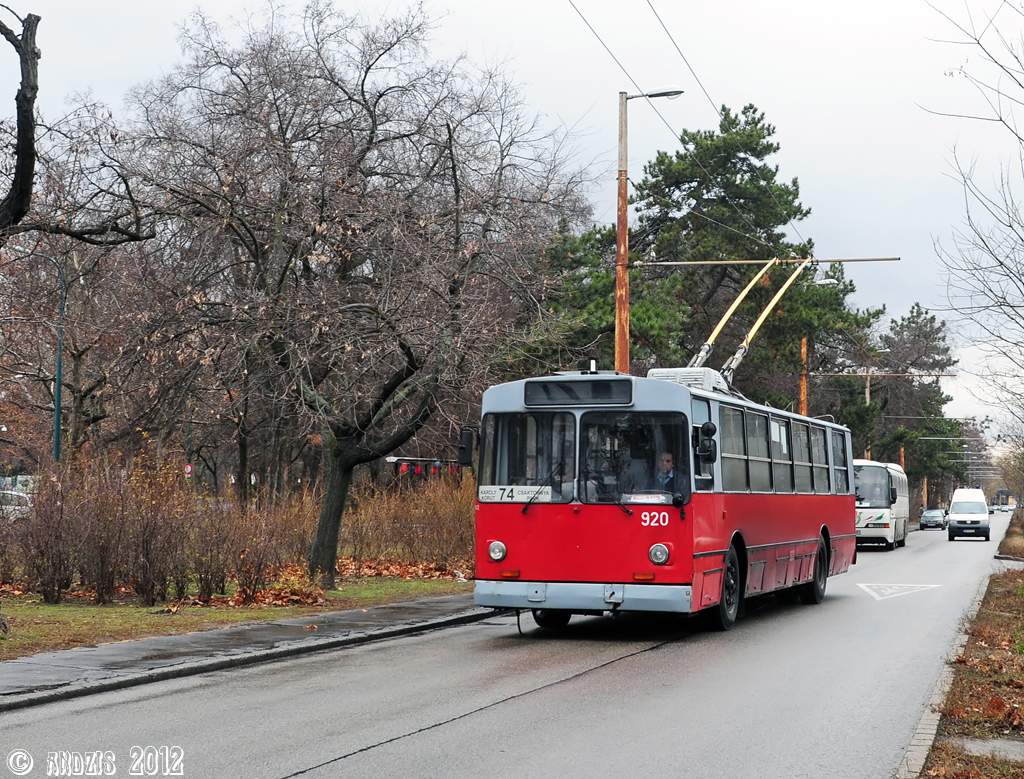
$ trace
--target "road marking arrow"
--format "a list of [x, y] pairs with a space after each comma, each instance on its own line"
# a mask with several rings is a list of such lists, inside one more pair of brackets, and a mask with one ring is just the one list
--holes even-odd
[[862, 584], [858, 583], [857, 585], [870, 594], [876, 600], [880, 600], [890, 598], [940, 587], [942, 585], [910, 585], [888, 584]]

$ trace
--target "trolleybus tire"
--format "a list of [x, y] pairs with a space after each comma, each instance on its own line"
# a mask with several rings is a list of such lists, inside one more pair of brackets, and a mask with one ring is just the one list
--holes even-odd
[[568, 624], [572, 616], [572, 612], [564, 610], [544, 609], [533, 609], [532, 613], [534, 620], [539, 627], [552, 630], [565, 628]]
[[902, 548], [906, 546], [908, 531], [907, 527], [904, 525], [903, 535], [896, 544], [898, 547]]
[[715, 628], [722, 631], [730, 630], [734, 625], [740, 610], [742, 596], [741, 587], [742, 582], [738, 556], [734, 546], [731, 544], [726, 554], [723, 573], [721, 598], [717, 606], [712, 608], [712, 623]]
[[811, 581], [799, 586], [798, 591], [802, 602], [811, 605], [821, 603], [825, 595], [829, 567], [827, 549], [823, 538], [819, 537], [817, 553], [815, 559], [813, 577]]

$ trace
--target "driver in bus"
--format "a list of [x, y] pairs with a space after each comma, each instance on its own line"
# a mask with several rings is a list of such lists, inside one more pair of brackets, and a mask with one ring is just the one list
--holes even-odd
[[674, 468], [674, 458], [671, 452], [666, 452], [659, 453], [658, 460], [658, 470], [650, 485], [649, 489], [660, 491], [673, 493], [677, 492], [677, 483], [676, 474]]

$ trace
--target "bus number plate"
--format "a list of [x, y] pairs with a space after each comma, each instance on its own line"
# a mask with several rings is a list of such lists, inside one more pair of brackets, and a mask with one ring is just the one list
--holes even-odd
[[669, 526], [669, 516], [668, 512], [660, 511], [643, 511], [640, 516], [640, 523], [642, 526], [657, 527]]

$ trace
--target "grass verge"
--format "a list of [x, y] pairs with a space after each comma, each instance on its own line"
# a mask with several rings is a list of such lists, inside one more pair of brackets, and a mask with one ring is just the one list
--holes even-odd
[[141, 638], [204, 631], [237, 624], [256, 623], [350, 609], [371, 607], [449, 594], [471, 592], [473, 583], [450, 578], [405, 578], [401, 576], [354, 576], [338, 580], [339, 589], [320, 593], [313, 597], [298, 597], [291, 591], [269, 590], [269, 597], [251, 606], [241, 606], [231, 597], [214, 598], [208, 605], [192, 600], [146, 608], [136, 604], [137, 597], [120, 592], [114, 603], [98, 606], [93, 603], [91, 590], [71, 590], [60, 605], [43, 604], [40, 596], [11, 585], [0, 586], [0, 606], [10, 628], [10, 635], [0, 637], [0, 661], [41, 653]]
[[[1024, 570], [1013, 568], [992, 576], [980, 609], [967, 630], [967, 642], [961, 654], [953, 664], [954, 679], [942, 710], [937, 736], [921, 776], [951, 779], [1019, 779], [1024, 776], [1024, 763], [996, 757], [971, 754], [963, 745], [963, 739], [1006, 739], [1024, 743]], [[999, 548], [999, 556], [1024, 560], [1024, 533], [1021, 512], [1017, 511]]]

